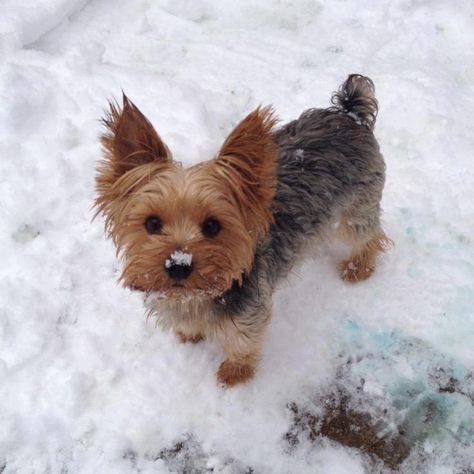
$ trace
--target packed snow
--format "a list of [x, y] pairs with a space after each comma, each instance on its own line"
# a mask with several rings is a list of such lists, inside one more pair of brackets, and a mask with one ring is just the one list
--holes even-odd
[[[263, 1], [149, 0], [3, 0], [0, 18], [0, 238], [0, 473], [18, 473], [317, 473], [346, 474], [386, 472], [445, 474], [465, 474], [474, 472], [474, 119], [474, 3], [470, 0], [351, 0], [267, 0]], [[213, 157], [232, 127], [258, 104], [273, 104], [283, 122], [295, 118], [306, 108], [329, 105], [330, 95], [350, 73], [361, 73], [373, 79], [380, 108], [375, 131], [387, 163], [387, 181], [383, 201], [385, 230], [395, 243], [369, 280], [353, 286], [341, 281], [335, 265], [347, 249], [331, 244], [303, 264], [275, 294], [273, 316], [257, 377], [250, 383], [227, 391], [216, 384], [215, 372], [223, 357], [223, 349], [211, 343], [180, 344], [175, 336], [157, 329], [152, 318], [146, 319], [142, 297], [117, 285], [120, 269], [112, 243], [104, 238], [103, 221], [93, 218], [95, 166], [100, 158], [100, 121], [108, 100], [124, 92], [149, 117], [179, 162], [190, 164]]]

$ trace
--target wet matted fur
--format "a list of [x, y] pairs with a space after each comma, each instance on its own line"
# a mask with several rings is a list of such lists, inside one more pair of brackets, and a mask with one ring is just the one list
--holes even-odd
[[[350, 282], [364, 280], [373, 272], [377, 255], [389, 246], [390, 241], [383, 232], [380, 222], [380, 203], [385, 177], [385, 165], [373, 132], [378, 109], [372, 80], [359, 75], [350, 75], [332, 99], [333, 106], [326, 109], [310, 109], [285, 126], [275, 129], [276, 122], [271, 108], [258, 108], [242, 121], [229, 136], [215, 159], [189, 168], [173, 162], [171, 153], [144, 115], [124, 96], [122, 109], [113, 103], [104, 121], [107, 131], [102, 137], [105, 156], [98, 170], [96, 207], [106, 218], [106, 227], [124, 261], [122, 280], [126, 286], [146, 292], [148, 309], [163, 327], [173, 329], [182, 342], [197, 342], [205, 337], [222, 341], [227, 357], [218, 370], [218, 380], [228, 387], [246, 381], [254, 375], [261, 351], [265, 329], [271, 317], [272, 295], [279, 281], [286, 276], [300, 259], [308, 242], [321, 241], [338, 221], [338, 236], [353, 248], [349, 259], [340, 263], [341, 277]], [[174, 251], [185, 251], [192, 260], [189, 277], [177, 284], [169, 275], [166, 263]], [[145, 221], [151, 216], [159, 221], [159, 230], [151, 236], [145, 229]], [[216, 235], [206, 235], [204, 225], [210, 219], [219, 224]]]

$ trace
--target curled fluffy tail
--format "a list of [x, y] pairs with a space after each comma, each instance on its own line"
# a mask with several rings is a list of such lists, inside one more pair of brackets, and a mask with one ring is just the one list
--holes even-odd
[[357, 74], [353, 74], [348, 76], [347, 80], [340, 86], [339, 91], [333, 94], [331, 101], [336, 107], [340, 111], [350, 115], [357, 121], [372, 130], [375, 125], [376, 118], [378, 111], [378, 104], [374, 94], [374, 84], [370, 78]]

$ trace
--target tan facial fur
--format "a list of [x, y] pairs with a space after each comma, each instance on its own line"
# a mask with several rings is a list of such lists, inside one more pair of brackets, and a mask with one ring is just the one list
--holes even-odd
[[[124, 267], [121, 279], [125, 286], [146, 291], [157, 291], [168, 297], [203, 295], [214, 297], [221, 294], [251, 268], [257, 239], [268, 230], [272, 217], [270, 209], [276, 186], [276, 162], [277, 150], [272, 138], [272, 128], [275, 122], [270, 109], [257, 109], [239, 124], [225, 142], [215, 159], [186, 169], [173, 162], [169, 151], [148, 121], [125, 96], [122, 111], [114, 104], [104, 121], [108, 132], [102, 136], [104, 159], [98, 170], [97, 183], [98, 197], [96, 201], [97, 211], [105, 216], [107, 229], [124, 261]], [[165, 269], [165, 262], [174, 251], [182, 251], [192, 255], [193, 272], [179, 284], [171, 280]], [[220, 223], [220, 232], [212, 237], [206, 237], [202, 231], [203, 223], [211, 217]], [[162, 226], [159, 234], [148, 234], [144, 222], [151, 216], [159, 217]]]

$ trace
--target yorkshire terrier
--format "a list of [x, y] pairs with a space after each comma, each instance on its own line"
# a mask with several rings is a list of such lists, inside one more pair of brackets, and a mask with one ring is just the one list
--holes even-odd
[[113, 240], [124, 264], [121, 280], [125, 287], [145, 292], [147, 308], [164, 328], [172, 328], [182, 342], [197, 342], [205, 338], [221, 340], [226, 355], [217, 372], [217, 380], [227, 388], [249, 380], [254, 376], [261, 353], [265, 331], [272, 315], [272, 295], [279, 281], [286, 277], [301, 257], [310, 242], [320, 241], [336, 229], [336, 235], [351, 247], [350, 257], [339, 264], [340, 276], [349, 283], [367, 279], [374, 270], [376, 257], [391, 244], [380, 224], [380, 204], [385, 178], [385, 165], [373, 132], [378, 108], [372, 81], [360, 75], [350, 75], [332, 98], [332, 108], [306, 110], [298, 119], [279, 128], [271, 107], [257, 108], [238, 124], [225, 141], [214, 159], [186, 168], [173, 160], [170, 151], [147, 119], [124, 94], [122, 107], [113, 102], [103, 122], [107, 130], [101, 137], [105, 157], [98, 167], [96, 212], [105, 216], [107, 233]]

